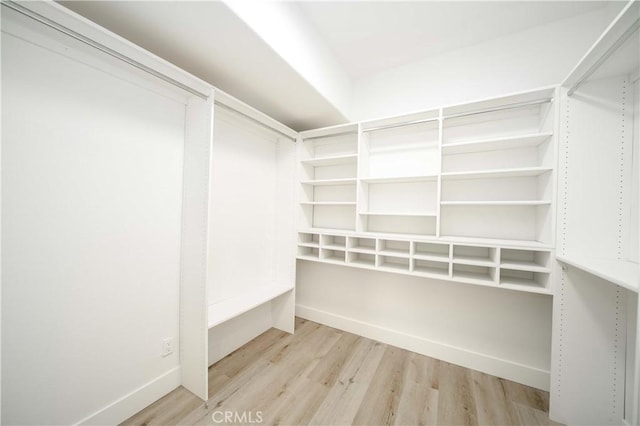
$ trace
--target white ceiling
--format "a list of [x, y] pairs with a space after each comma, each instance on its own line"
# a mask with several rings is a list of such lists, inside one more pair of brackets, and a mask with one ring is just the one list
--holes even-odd
[[[315, 76], [305, 75], [304, 69], [283, 58], [291, 58], [291, 48], [324, 51], [317, 58], [333, 55], [339, 71], [351, 85], [360, 78], [448, 51], [483, 42], [557, 20], [589, 12], [605, 6], [605, 1], [479, 1], [383, 2], [369, 1], [335, 2], [313, 1], [278, 3], [279, 8], [290, 8], [289, 18], [304, 21], [295, 25], [308, 28], [307, 41], [314, 42], [304, 46], [300, 40], [293, 40], [288, 52], [279, 51], [264, 30], [236, 14], [225, 3], [213, 1], [61, 1], [64, 6], [158, 55], [271, 116], [297, 131], [347, 122], [344, 104], [339, 109], [333, 97], [317, 83], [322, 80], [322, 71], [315, 70]], [[326, 69], [325, 82], [337, 74], [335, 65], [332, 70]], [[341, 99], [352, 96], [348, 86]], [[309, 53], [299, 49], [302, 57]]]
[[479, 43], [557, 20], [589, 12], [605, 6], [607, 2], [597, 1], [421, 1], [376, 2], [366, 1], [332, 2], [311, 1], [296, 3], [302, 12], [315, 27], [351, 77], [358, 78], [448, 51]]

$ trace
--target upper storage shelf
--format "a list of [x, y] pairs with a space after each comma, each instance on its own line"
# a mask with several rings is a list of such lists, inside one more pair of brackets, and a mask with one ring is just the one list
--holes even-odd
[[[498, 265], [493, 255], [490, 262], [472, 262], [466, 259], [461, 247], [452, 263], [433, 256], [410, 256], [410, 252], [400, 254], [388, 248], [377, 252], [352, 251], [345, 247], [300, 245], [300, 258], [406, 273], [439, 276], [458, 281], [498, 284], [502, 288], [521, 288], [551, 291], [549, 264], [554, 243], [552, 233], [555, 211], [555, 177], [556, 129], [558, 109], [556, 86], [507, 96], [396, 117], [303, 132], [300, 150], [300, 227], [305, 234], [346, 232], [358, 241], [382, 239], [386, 241], [412, 239], [421, 247], [456, 241], [469, 246], [481, 245], [494, 255], [502, 249], [508, 249], [504, 264]], [[547, 253], [543, 267], [531, 259], [519, 259], [517, 249], [530, 253], [538, 249]], [[350, 163], [326, 165], [325, 159], [349, 155]]]
[[559, 259], [568, 266], [578, 268], [612, 283], [637, 292], [640, 285], [639, 225], [640, 219], [638, 212], [640, 147], [638, 141], [640, 130], [640, 89], [638, 81], [640, 58], [640, 2], [630, 2], [569, 75], [562, 86], [562, 116], [559, 170], [559, 198], [562, 202], [559, 211], [559, 222], [564, 224], [559, 230]]

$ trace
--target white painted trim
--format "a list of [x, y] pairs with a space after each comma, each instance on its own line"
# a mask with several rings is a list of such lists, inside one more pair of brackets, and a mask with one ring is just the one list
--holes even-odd
[[177, 366], [144, 385], [76, 423], [84, 425], [109, 424], [119, 424], [130, 417], [175, 389], [180, 386], [181, 375], [180, 366]]
[[296, 304], [296, 316], [320, 323], [378, 341], [448, 362], [544, 390], [548, 392], [550, 383], [550, 372], [545, 370], [480, 353], [413, 335], [324, 311], [302, 305]]

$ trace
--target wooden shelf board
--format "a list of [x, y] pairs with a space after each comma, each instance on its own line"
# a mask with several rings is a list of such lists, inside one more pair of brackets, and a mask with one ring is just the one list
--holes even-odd
[[550, 205], [552, 202], [548, 200], [524, 200], [522, 201], [441, 201], [441, 205], [446, 206], [527, 206]]
[[315, 186], [330, 186], [349, 185], [356, 184], [356, 178], [339, 178], [337, 179], [310, 180], [302, 181], [301, 180], [301, 184]]
[[532, 146], [536, 146], [540, 144], [551, 137], [553, 133], [535, 133], [533, 134], [527, 134], [519, 136], [512, 136], [457, 142], [442, 145], [442, 149], [443, 155], [448, 155], [488, 151]]
[[507, 178], [505, 177], [518, 177], [537, 176], [552, 171], [552, 168], [542, 167], [528, 167], [526, 168], [502, 169], [483, 170], [477, 171], [451, 172], [444, 172], [441, 174], [443, 180], [453, 180], [476, 179]]
[[437, 181], [437, 175], [424, 175], [420, 176], [408, 176], [386, 177], [371, 177], [359, 178], [362, 182], [370, 184], [381, 183], [407, 183], [416, 182]]
[[556, 255], [556, 259], [565, 264], [576, 268], [637, 293], [640, 286], [640, 266], [636, 263], [612, 259], [608, 259], [591, 257], [585, 257], [574, 255]]
[[550, 273], [551, 269], [542, 265], [540, 265], [534, 262], [516, 261], [511, 261], [507, 260], [500, 263], [500, 268], [505, 269], [525, 271], [533, 272]]
[[294, 289], [292, 285], [271, 284], [268, 286], [252, 290], [250, 294], [244, 294], [227, 300], [212, 304], [208, 306], [208, 327], [211, 328], [216, 326], [247, 312], [254, 308], [270, 301]]
[[345, 155], [341, 155], [321, 157], [305, 159], [301, 160], [302, 164], [313, 166], [326, 166], [333, 165], [346, 164], [356, 162], [357, 158], [357, 154], [347, 154]]

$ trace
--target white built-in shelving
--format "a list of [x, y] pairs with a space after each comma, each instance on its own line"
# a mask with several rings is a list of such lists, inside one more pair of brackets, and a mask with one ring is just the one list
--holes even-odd
[[551, 253], [553, 239], [555, 184], [555, 165], [556, 87], [551, 87], [462, 105], [454, 105], [408, 115], [303, 132], [300, 136], [299, 162], [301, 229], [322, 233], [346, 231], [382, 244], [376, 251], [350, 251], [348, 247], [324, 255], [322, 246], [300, 246], [300, 258], [420, 275], [430, 275], [455, 280], [549, 293], [551, 271], [533, 265], [485, 263], [465, 261], [464, 256], [444, 260], [442, 256], [424, 255], [407, 251], [402, 254], [383, 249], [387, 243], [396, 239], [409, 238], [427, 247], [427, 241], [445, 241], [463, 251], [464, 245], [493, 247], [495, 257], [501, 247]]
[[557, 276], [553, 310], [550, 409], [552, 419], [564, 424], [638, 424], [640, 419], [640, 339], [638, 291], [640, 286], [640, 257], [639, 253], [640, 221], [638, 202], [640, 197], [640, 82], [640, 1], [630, 1], [572, 71], [560, 87], [560, 120], [558, 144], [558, 183]]
[[456, 281], [499, 288], [545, 294], [552, 294], [552, 289], [550, 284], [552, 248], [516, 248], [514, 244], [505, 241], [506, 245], [484, 245], [477, 243], [461, 243], [442, 240], [424, 240], [389, 236], [383, 237], [368, 237], [355, 233], [320, 232], [311, 229], [299, 232], [298, 245], [298, 259], [323, 262], [367, 269], [401, 273], [417, 276]]

